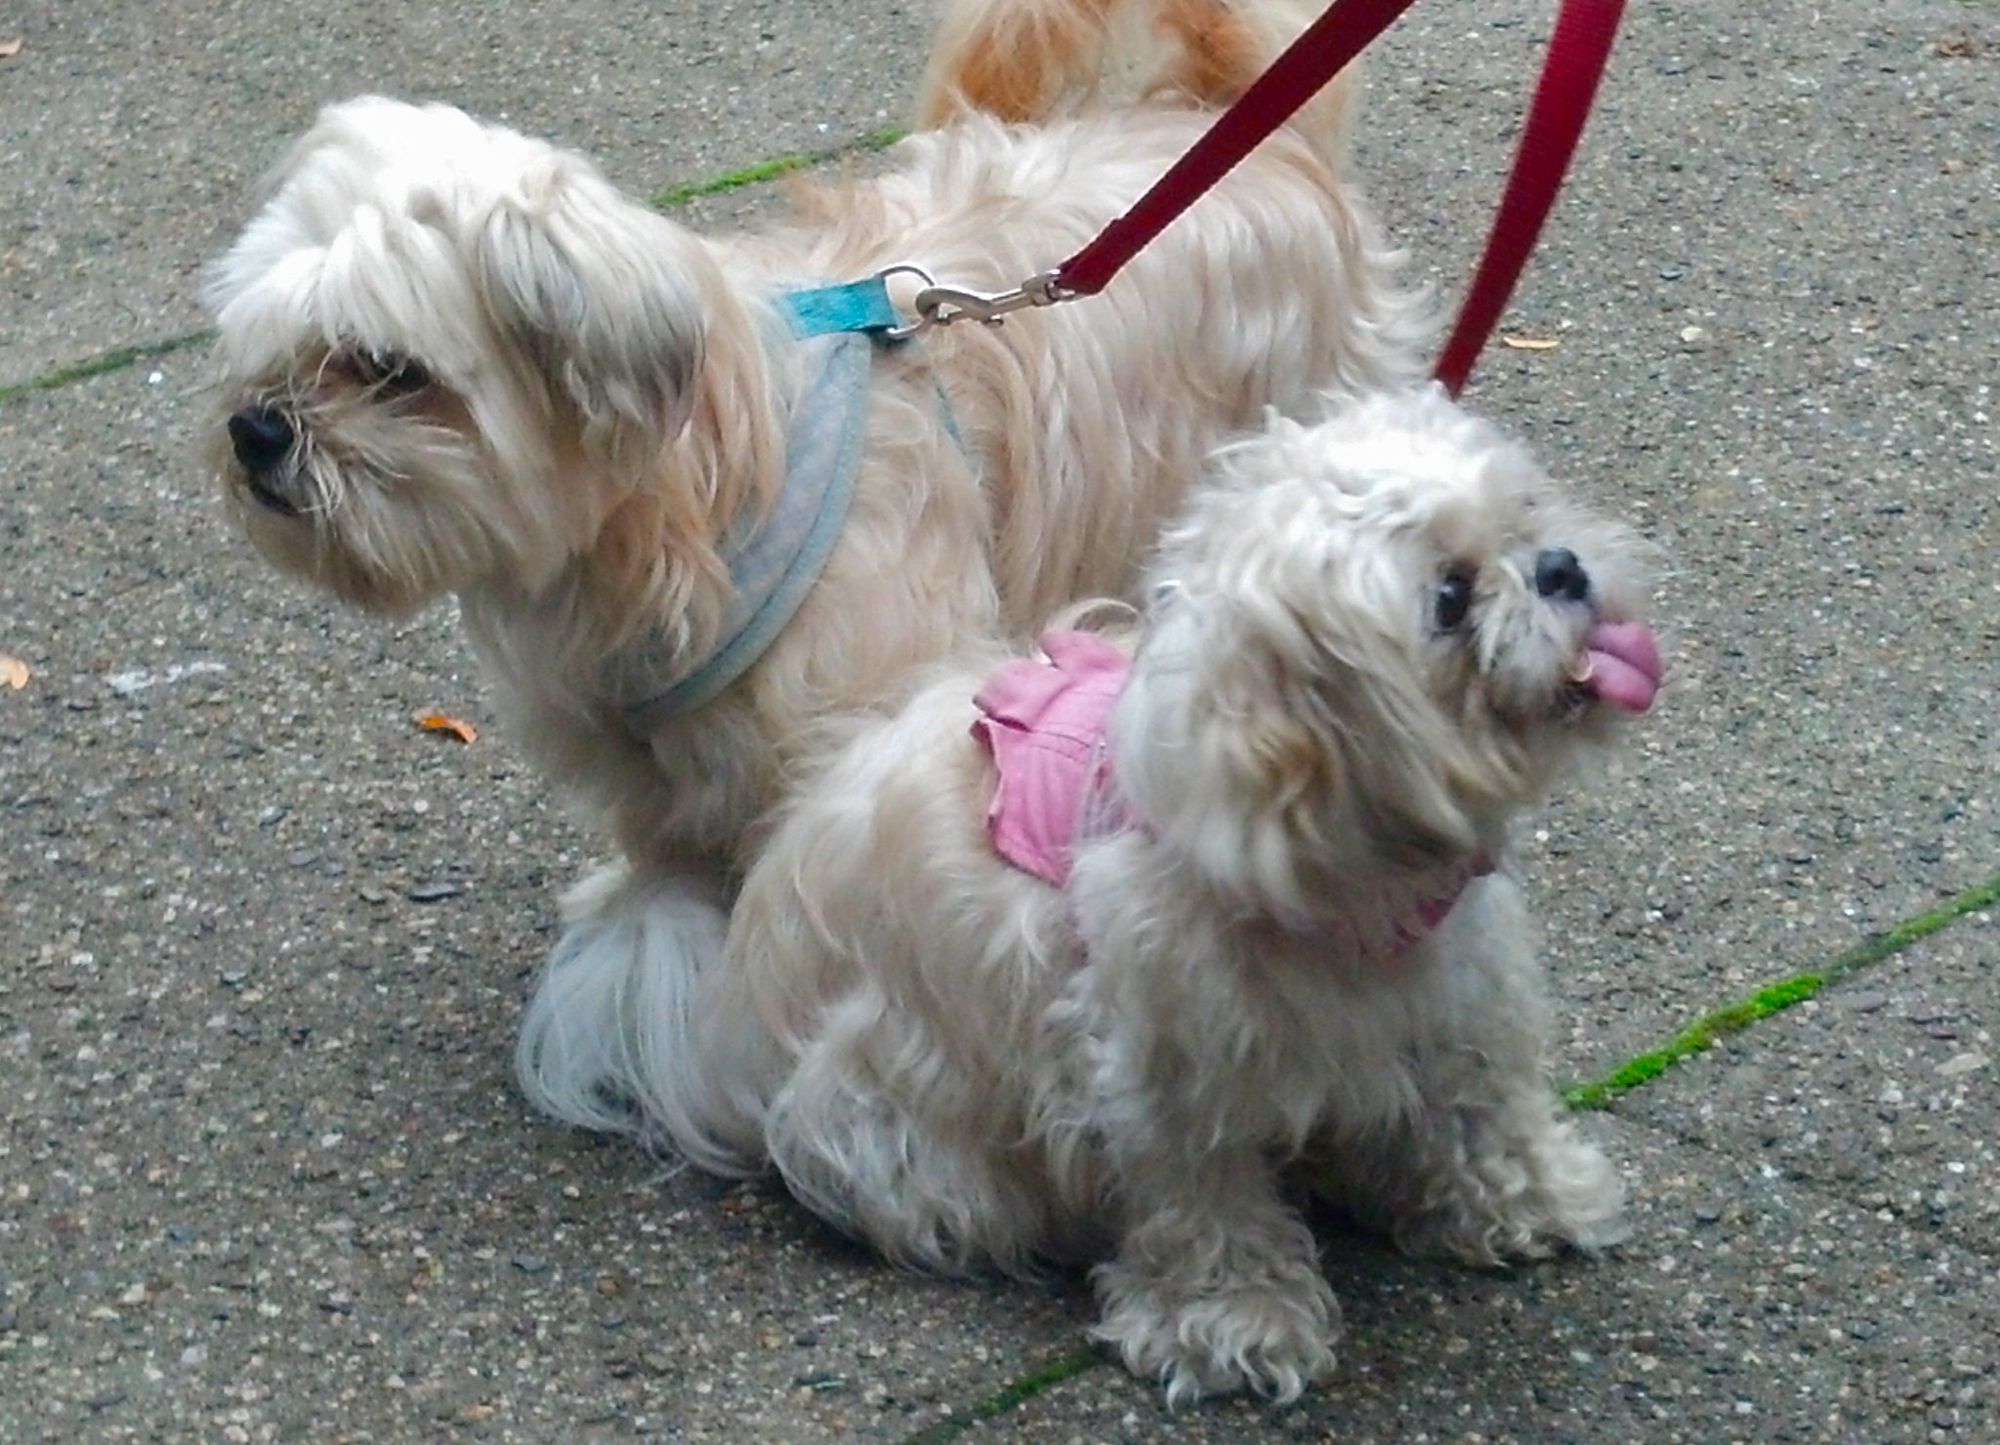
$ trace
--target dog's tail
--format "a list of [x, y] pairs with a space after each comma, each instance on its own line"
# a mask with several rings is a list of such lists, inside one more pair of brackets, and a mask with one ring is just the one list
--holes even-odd
[[[1121, 93], [1175, 97], [1214, 108], [1232, 103], [1319, 12], [1303, 0], [949, 0], [920, 91], [916, 118], [922, 127], [939, 127], [964, 111], [982, 112], [1013, 123], [1043, 121]], [[1349, 67], [1296, 115], [1290, 123], [1332, 159], [1339, 159], [1351, 116], [1354, 67]]]
[[762, 1099], [755, 1094], [756, 1074], [742, 1063], [761, 1041], [736, 1010], [715, 1007], [734, 996], [714, 985], [722, 968], [727, 898], [720, 886], [692, 877], [644, 877], [620, 863], [607, 866], [578, 886], [565, 901], [566, 928], [523, 1016], [517, 1054], [517, 1075], [530, 1102], [551, 1115], [590, 1130], [633, 1135], [650, 1149], [677, 1152], [704, 1169], [727, 1176], [754, 1173], [763, 1166]]

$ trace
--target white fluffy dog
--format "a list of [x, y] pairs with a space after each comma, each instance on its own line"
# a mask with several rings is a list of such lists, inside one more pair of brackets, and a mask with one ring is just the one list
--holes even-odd
[[[213, 453], [234, 516], [271, 560], [363, 608], [393, 614], [451, 594], [513, 734], [623, 854], [572, 898], [568, 925], [525, 1021], [520, 1060], [528, 1092], [553, 1113], [596, 1128], [635, 1128], [664, 1067], [645, 1042], [721, 947], [726, 899], [787, 776], [813, 762], [829, 717], [902, 699], [917, 665], [1029, 627], [1067, 601], [1130, 592], [1145, 552], [1208, 448], [1270, 407], [1297, 411], [1319, 388], [1391, 385], [1419, 366], [1419, 323], [1368, 218], [1339, 177], [1340, 95], [1311, 106], [1143, 254], [1103, 296], [990, 327], [967, 324], [861, 350], [857, 385], [829, 385], [825, 347], [793, 339], [783, 296], [910, 262], [950, 285], [1002, 289], [1069, 255], [1164, 171], [1311, 13], [1290, 0], [960, 0], [946, 17], [920, 108], [928, 129], [898, 146], [889, 175], [820, 192], [803, 222], [766, 235], [705, 239], [619, 192], [583, 158], [447, 107], [365, 98], [329, 107], [278, 168], [262, 208], [207, 279], [225, 382]], [[1100, 78], [1137, 69], [1142, 99], [1114, 105]], [[798, 494], [801, 454], [843, 459]]]
[[[1546, 1075], [1547, 1012], [1521, 892], [1507, 870], [1508, 826], [1555, 778], [1652, 702], [1663, 666], [1639, 609], [1642, 548], [1626, 531], [1577, 506], [1495, 429], [1428, 389], [1374, 397], [1310, 427], [1284, 421], [1222, 451], [1152, 565], [1153, 603], [1134, 637], [1051, 633], [1052, 668], [983, 655], [950, 666], [895, 716], [863, 724], [788, 805], [742, 888], [724, 967], [708, 977], [692, 1015], [660, 1020], [655, 1047], [693, 1059], [691, 1094], [664, 1101], [680, 1148], [713, 1167], [758, 1168], [768, 1158], [813, 1209], [901, 1261], [946, 1271], [1111, 1252], [1094, 1276], [1106, 1309], [1098, 1333], [1175, 1398], [1244, 1387], [1288, 1399], [1330, 1367], [1339, 1316], [1306, 1226], [1280, 1196], [1280, 1169], [1416, 1250], [1487, 1264], [1615, 1239], [1622, 1194], [1610, 1165], [1567, 1121]], [[1059, 783], [1045, 766], [1050, 748], [1074, 771]]]

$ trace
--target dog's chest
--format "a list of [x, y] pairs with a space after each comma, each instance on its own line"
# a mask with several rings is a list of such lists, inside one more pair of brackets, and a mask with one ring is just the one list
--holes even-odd
[[1336, 969], [1304, 947], [1270, 969], [1256, 1005], [1262, 1087], [1279, 1134], [1295, 1146], [1317, 1131], [1368, 1132], [1403, 1120], [1420, 1105], [1416, 1080], [1437, 1007], [1436, 982], [1428, 951], [1421, 948], [1362, 970]]

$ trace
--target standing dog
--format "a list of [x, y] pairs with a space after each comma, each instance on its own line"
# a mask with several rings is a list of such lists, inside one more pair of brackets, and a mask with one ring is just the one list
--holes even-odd
[[1622, 1195], [1610, 1165], [1564, 1118], [1545, 1071], [1549, 1023], [1522, 895], [1508, 868], [1509, 822], [1655, 697], [1663, 666], [1640, 608], [1639, 546], [1623, 529], [1576, 506], [1515, 446], [1432, 390], [1372, 397], [1311, 428], [1285, 421], [1225, 450], [1160, 549], [1138, 638], [1053, 633], [1042, 665], [987, 654], [950, 666], [894, 717], [863, 724], [784, 808], [737, 901], [728, 957], [663, 1044], [695, 1060], [692, 1091], [665, 1110], [690, 1156], [746, 1170], [770, 1161], [814, 1210], [899, 1260], [945, 1271], [1100, 1253], [1101, 1336], [1174, 1398], [1245, 1387], [1289, 1399], [1330, 1367], [1338, 1315], [1307, 1227], [1279, 1195], [1280, 1167], [1414, 1249], [1486, 1264], [1614, 1240]]
[[[514, 737], [623, 855], [581, 887], [525, 1022], [519, 1059], [526, 1090], [550, 1112], [593, 1128], [637, 1129], [680, 1093], [679, 1061], [650, 1047], [721, 946], [727, 897], [787, 776], [814, 761], [829, 718], [902, 700], [917, 665], [1028, 627], [1067, 600], [1126, 591], [1185, 480], [1218, 436], [1333, 385], [1368, 389], [1409, 377], [1418, 366], [1419, 323], [1367, 216], [1339, 175], [1339, 97], [1309, 108], [1151, 248], [1101, 298], [990, 328], [966, 325], [859, 352], [859, 367], [834, 374], [821, 346], [792, 339], [784, 294], [913, 262], [951, 285], [1002, 288], [1069, 254], [1142, 192], [1299, 27], [1285, 0], [964, 0], [946, 17], [919, 111], [933, 127], [899, 145], [887, 176], [821, 192], [803, 222], [762, 235], [706, 239], [620, 193], [584, 158], [445, 107], [366, 98], [329, 107], [278, 168], [262, 208], [207, 278], [227, 401], [214, 429], [215, 466], [236, 520], [269, 559], [360, 607], [392, 615], [452, 595]], [[1102, 78], [1137, 67], [1141, 99], [1113, 104]], [[799, 456], [840, 459], [801, 482]]]

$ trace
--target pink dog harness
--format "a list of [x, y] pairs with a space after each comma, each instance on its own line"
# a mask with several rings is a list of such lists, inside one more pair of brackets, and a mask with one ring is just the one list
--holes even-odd
[[[1039, 641], [1043, 658], [1011, 660], [996, 671], [974, 698], [981, 715], [970, 729], [994, 759], [998, 779], [987, 815], [987, 831], [996, 850], [1012, 865], [1059, 888], [1069, 881], [1076, 841], [1088, 807], [1101, 807], [1107, 832], [1134, 826], [1133, 817], [1114, 797], [1106, 738], [1109, 716], [1130, 674], [1130, 661], [1123, 653], [1094, 634], [1069, 631], [1045, 633]], [[1402, 953], [1440, 925], [1468, 883], [1494, 869], [1485, 854], [1452, 870], [1432, 895], [1415, 902], [1408, 916], [1394, 925], [1391, 935], [1372, 947], [1354, 929], [1342, 928], [1327, 942], [1355, 954]], [[1301, 931], [1323, 930], [1327, 925], [1300, 923]]]
[[[974, 698], [982, 716], [972, 724], [972, 733], [991, 753], [999, 776], [987, 817], [988, 832], [997, 850], [1014, 866], [1061, 888], [1068, 880], [1077, 832], [1087, 797], [1108, 797], [1109, 761], [1105, 740], [1109, 716], [1130, 672], [1129, 658], [1101, 638], [1088, 633], [1068, 631], [1043, 634], [1039, 645], [1046, 659], [1016, 659], [1001, 666]], [[1120, 810], [1117, 826], [1129, 821]]]

